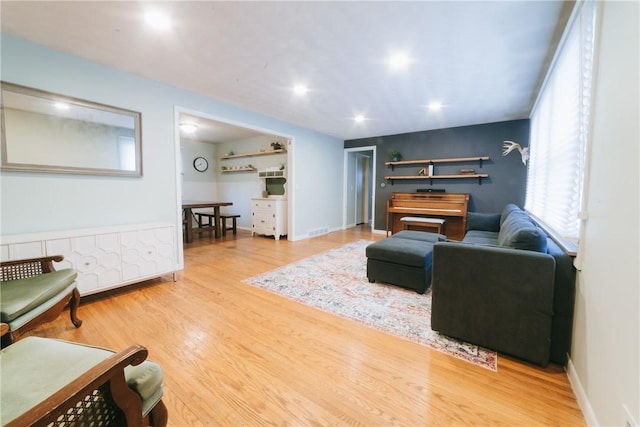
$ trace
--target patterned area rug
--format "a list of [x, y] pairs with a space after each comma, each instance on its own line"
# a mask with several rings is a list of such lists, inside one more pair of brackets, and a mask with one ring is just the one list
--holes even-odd
[[431, 294], [430, 290], [423, 295], [399, 287], [376, 283], [369, 283], [366, 274], [366, 260], [365, 249], [372, 241], [360, 240], [251, 278], [244, 280], [245, 283], [256, 286], [305, 304], [364, 324], [368, 326], [431, 348], [444, 353], [494, 371], [497, 370], [497, 353], [441, 335], [430, 328], [431, 308]]

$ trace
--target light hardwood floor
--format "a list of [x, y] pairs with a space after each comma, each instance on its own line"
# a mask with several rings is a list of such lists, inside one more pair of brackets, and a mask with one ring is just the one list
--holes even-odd
[[174, 284], [170, 276], [96, 298], [86, 298], [79, 308], [79, 317], [85, 321], [80, 329], [74, 329], [68, 318], [68, 311], [56, 320], [35, 330], [34, 335], [59, 338], [118, 349], [137, 342], [149, 348], [149, 358], [162, 364], [165, 375], [164, 390], [170, 426], [252, 426], [275, 425], [306, 426], [384, 426], [489, 425], [530, 426], [549, 425], [576, 426], [585, 424], [563, 368], [552, 364], [544, 369], [501, 355], [496, 373], [427, 348], [291, 301], [243, 283], [244, 279], [357, 239], [377, 240], [383, 237], [355, 228], [297, 242], [254, 236], [243, 230], [219, 240], [204, 237], [185, 247], [185, 269]]

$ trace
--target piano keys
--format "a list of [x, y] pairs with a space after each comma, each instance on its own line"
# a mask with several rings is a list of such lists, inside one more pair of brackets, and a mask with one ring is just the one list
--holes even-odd
[[403, 230], [404, 226], [401, 221], [401, 217], [410, 216], [440, 218], [445, 220], [444, 233], [450, 240], [462, 240], [466, 229], [469, 194], [463, 193], [405, 193], [393, 192], [390, 200], [387, 200], [387, 210], [386, 227], [387, 235]]

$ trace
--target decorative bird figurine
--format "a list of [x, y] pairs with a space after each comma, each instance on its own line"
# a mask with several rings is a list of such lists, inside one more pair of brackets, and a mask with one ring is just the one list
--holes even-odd
[[505, 156], [514, 150], [518, 150], [521, 156], [522, 162], [525, 166], [529, 158], [529, 147], [522, 148], [518, 143], [511, 141], [503, 141], [503, 151], [502, 155]]

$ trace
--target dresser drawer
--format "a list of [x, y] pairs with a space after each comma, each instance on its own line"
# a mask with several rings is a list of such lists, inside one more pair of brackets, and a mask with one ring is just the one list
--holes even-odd
[[260, 234], [270, 236], [274, 236], [277, 241], [283, 235], [287, 234], [287, 226], [286, 221], [287, 217], [286, 206], [286, 200], [282, 199], [252, 199], [252, 230], [253, 234]]

